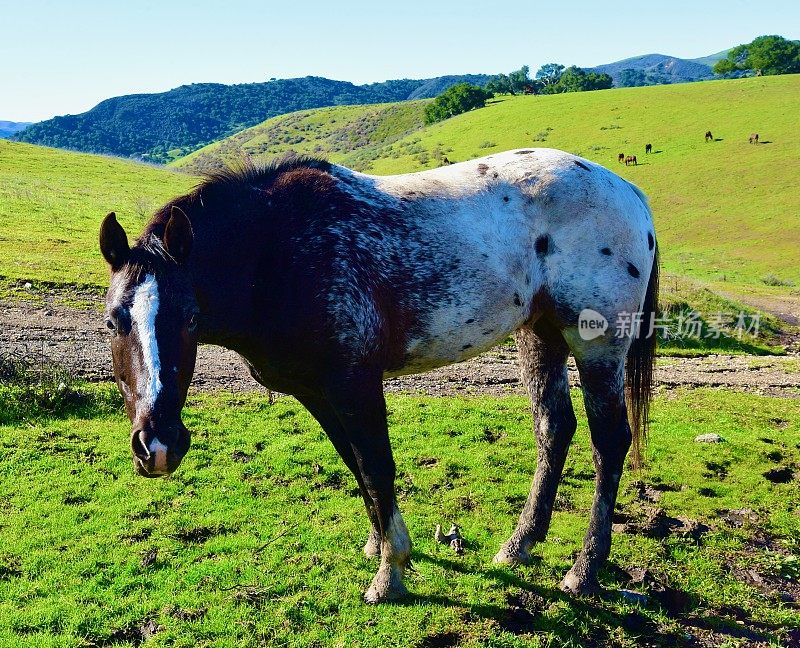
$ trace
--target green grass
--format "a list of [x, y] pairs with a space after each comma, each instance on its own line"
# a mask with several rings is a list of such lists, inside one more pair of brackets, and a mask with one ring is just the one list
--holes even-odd
[[102, 285], [107, 282], [107, 270], [100, 254], [97, 241], [101, 219], [110, 211], [117, 211], [130, 236], [136, 236], [153, 211], [165, 201], [188, 190], [197, 182], [196, 178], [163, 169], [107, 157], [69, 152], [0, 140], [0, 277], [67, 284]]
[[[662, 541], [632, 534], [616, 534], [610, 563], [622, 567], [645, 567], [662, 581], [689, 594], [687, 612], [671, 616], [654, 602], [642, 608], [613, 596], [603, 600], [572, 600], [555, 589], [582, 537], [591, 500], [592, 468], [585, 416], [581, 415], [548, 541], [536, 551], [541, 560], [517, 570], [492, 567], [490, 558], [514, 526], [536, 463], [527, 402], [521, 398], [389, 398], [390, 423], [398, 470], [399, 501], [413, 538], [415, 571], [407, 576], [412, 598], [398, 605], [368, 607], [360, 599], [376, 567], [360, 553], [368, 526], [353, 480], [314, 421], [295, 400], [286, 397], [270, 407], [262, 395], [192, 396], [184, 421], [195, 431], [192, 448], [175, 477], [146, 481], [132, 474], [128, 445], [129, 426], [111, 386], [77, 386], [78, 398], [58, 417], [41, 408], [14, 409], [22, 388], [0, 386], [0, 544], [0, 646], [136, 645], [138, 628], [150, 621], [161, 627], [147, 646], [339, 645], [344, 646], [427, 645], [507, 646], [584, 645], [593, 640], [636, 647], [646, 635], [657, 645], [680, 645], [689, 625], [703, 618], [736, 646], [737, 616], [777, 645], [787, 628], [800, 625], [798, 610], [736, 579], [735, 568], [750, 567], [775, 579], [797, 577], [800, 493], [796, 483], [772, 484], [761, 475], [777, 463], [796, 467], [800, 459], [800, 402], [709, 390], [670, 393], [655, 402], [646, 473], [636, 477], [661, 488], [664, 511], [705, 522], [713, 528], [699, 543], [674, 535]], [[509, 614], [508, 598], [523, 592], [539, 603], [518, 635], [503, 629]], [[434, 525], [459, 523], [469, 548], [462, 558], [433, 541]], [[760, 521], [754, 527], [734, 528], [719, 520], [718, 510], [752, 508]], [[623, 477], [621, 508], [631, 514], [639, 508], [629, 472]], [[724, 444], [694, 445], [693, 436], [709, 430], [723, 435]], [[612, 568], [603, 571], [602, 582], [614, 589], [625, 585]], [[772, 538], [768, 549], [752, 544], [758, 533]], [[142, 559], [154, 549], [157, 555], [151, 564]], [[581, 413], [580, 395], [572, 394]]]

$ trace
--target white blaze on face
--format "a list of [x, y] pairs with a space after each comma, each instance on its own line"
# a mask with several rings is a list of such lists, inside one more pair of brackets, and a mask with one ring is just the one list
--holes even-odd
[[141, 376], [144, 386], [144, 400], [143, 404], [147, 411], [151, 411], [162, 388], [160, 377], [160, 360], [156, 337], [155, 322], [159, 307], [159, 294], [157, 281], [153, 275], [147, 275], [142, 283], [136, 288], [131, 309], [131, 317], [140, 341], [143, 360], [143, 370], [145, 375]]

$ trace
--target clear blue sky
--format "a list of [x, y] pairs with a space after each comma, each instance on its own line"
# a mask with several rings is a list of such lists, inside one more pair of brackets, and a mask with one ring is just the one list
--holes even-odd
[[594, 2], [587, 0], [426, 1], [410, 0], [379, 4], [379, 0], [325, 2], [302, 0], [274, 3], [264, 0], [71, 0], [0, 0], [0, 120], [31, 121], [87, 110], [106, 97], [130, 93], [162, 91], [183, 84], [208, 81], [234, 83], [310, 75], [318, 75], [361, 83], [402, 77], [419, 78], [451, 73], [496, 73], [527, 64], [534, 70], [546, 62], [591, 66], [653, 51], [688, 58], [708, 55], [762, 34], [776, 33], [791, 38], [800, 38], [800, 1], [695, 0]]

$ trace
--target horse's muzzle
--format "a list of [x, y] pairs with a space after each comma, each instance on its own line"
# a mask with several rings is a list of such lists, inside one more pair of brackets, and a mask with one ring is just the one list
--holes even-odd
[[131, 436], [131, 444], [134, 468], [137, 474], [144, 477], [157, 477], [169, 475], [175, 471], [188, 450], [190, 443], [190, 432], [181, 425], [177, 431], [167, 437], [170, 440], [166, 443], [155, 432], [149, 429], [135, 429]]

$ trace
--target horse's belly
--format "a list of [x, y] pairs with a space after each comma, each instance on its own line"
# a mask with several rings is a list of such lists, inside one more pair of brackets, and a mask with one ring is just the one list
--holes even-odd
[[386, 377], [418, 373], [466, 360], [488, 350], [504, 340], [531, 316], [530, 301], [521, 291], [511, 291], [509, 295], [497, 293], [477, 296], [472, 302], [463, 299], [452, 306], [438, 309], [429, 316], [426, 328], [407, 341], [403, 366], [386, 371]]

